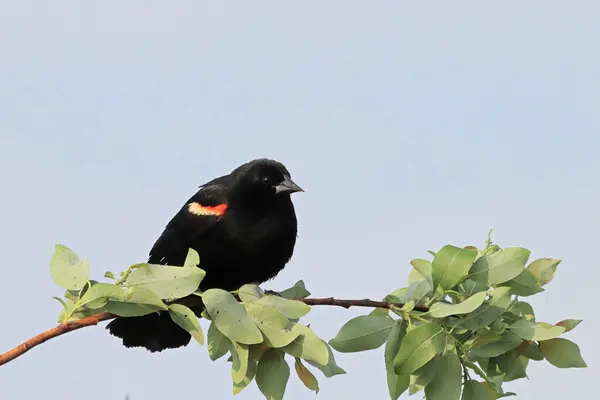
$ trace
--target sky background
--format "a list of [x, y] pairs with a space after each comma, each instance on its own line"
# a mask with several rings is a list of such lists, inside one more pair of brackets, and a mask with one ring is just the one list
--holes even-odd
[[[0, 203], [2, 270], [0, 352], [54, 325], [61, 306], [50, 297], [63, 294], [49, 276], [49, 262], [55, 243], [63, 243], [90, 260], [94, 279], [143, 260], [168, 220], [199, 185], [251, 159], [265, 156], [283, 161], [306, 192], [294, 196], [299, 222], [299, 236], [293, 261], [267, 288], [282, 290], [302, 278], [315, 297], [378, 298], [406, 284], [410, 260], [447, 244], [482, 246], [490, 227], [499, 245], [532, 248], [532, 258], [553, 257], [564, 259], [547, 291], [532, 298], [539, 320], [554, 323], [566, 318], [585, 319], [568, 337], [578, 343], [590, 368], [560, 370], [542, 361], [529, 366], [529, 379], [505, 386], [527, 400], [584, 398], [599, 376], [597, 335], [600, 325], [597, 309], [600, 178], [600, 54], [598, 50], [600, 5], [593, 1], [414, 2], [380, 1], [278, 2], [112, 1], [95, 2], [3, 0], [0, 4], [0, 179], [3, 187]], [[210, 361], [205, 348], [197, 345], [158, 354], [124, 348], [102, 325], [55, 338], [1, 368], [0, 378], [1, 399], [94, 400], [145, 400], [231, 397], [229, 363]], [[348, 374], [326, 379], [317, 374], [322, 389], [317, 398], [388, 398], [381, 350], [335, 357]], [[346, 320], [369, 311], [316, 307], [306, 319], [321, 337], [331, 339]], [[313, 398], [291, 372], [286, 399]], [[254, 383], [236, 398], [261, 399]]]

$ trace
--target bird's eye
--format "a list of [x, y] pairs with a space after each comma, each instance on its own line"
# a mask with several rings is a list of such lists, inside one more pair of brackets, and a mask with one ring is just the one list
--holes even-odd
[[271, 181], [270, 177], [266, 176], [262, 178], [262, 182], [265, 184], [267, 184], [267, 185], [271, 183]]

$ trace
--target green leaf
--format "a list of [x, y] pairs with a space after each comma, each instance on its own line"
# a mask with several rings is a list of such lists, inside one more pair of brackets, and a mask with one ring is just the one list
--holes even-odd
[[414, 268], [410, 271], [408, 280], [409, 286], [407, 289], [406, 295], [405, 302], [412, 300], [416, 303], [418, 303], [422, 301], [426, 301], [433, 291], [433, 285], [432, 281], [431, 276], [427, 278], [422, 275], [417, 269]]
[[198, 343], [202, 345], [204, 344], [204, 335], [203, 333], [197, 317], [193, 311], [186, 306], [179, 304], [170, 304], [169, 307], [169, 313], [173, 321], [182, 328], [191, 334]]
[[523, 356], [522, 357], [517, 358], [515, 363], [504, 378], [504, 382], [509, 382], [520, 379], [529, 378], [526, 371], [529, 363], [529, 359]]
[[539, 285], [537, 279], [528, 269], [524, 269], [518, 276], [513, 279], [503, 283], [502, 285], [510, 287], [513, 294], [520, 296], [529, 296], [537, 294], [542, 292], [545, 290]]
[[424, 323], [407, 333], [402, 341], [402, 345], [394, 361], [394, 368], [397, 375], [412, 373], [424, 365], [443, 349], [445, 345], [445, 337], [444, 330], [438, 323]]
[[188, 252], [183, 267], [186, 268], [193, 268], [197, 267], [200, 263], [200, 260], [199, 255], [194, 249], [190, 248], [189, 247]]
[[468, 380], [464, 385], [463, 393], [461, 399], [462, 400], [493, 400], [497, 399], [497, 395], [495, 390], [485, 383], [473, 380]]
[[110, 271], [106, 271], [104, 275], [104, 277], [115, 280], [117, 280], [117, 279], [114, 274]]
[[277, 348], [284, 347], [298, 337], [299, 331], [292, 331], [293, 323], [275, 308], [271, 307], [267, 297], [264, 297], [259, 300], [253, 301], [244, 305], [245, 309], [262, 333], [264, 338], [264, 342], [268, 347]]
[[410, 382], [410, 376], [407, 374], [401, 375], [397, 375], [394, 370], [394, 360], [399, 351], [401, 343], [406, 333], [407, 323], [402, 320], [396, 320], [393, 326], [390, 330], [386, 344], [384, 354], [384, 358], [386, 370], [389, 395], [392, 400], [397, 400], [407, 389]]
[[421, 391], [432, 381], [435, 376], [437, 371], [435, 367], [435, 363], [438, 356], [436, 356], [428, 362], [422, 367], [410, 375], [409, 382], [410, 382], [409, 391], [409, 395], [411, 396]]
[[539, 342], [541, 352], [546, 360], [555, 367], [562, 368], [586, 368], [587, 366], [581, 355], [580, 350], [578, 345], [567, 339], [561, 338], [552, 339]]
[[535, 342], [525, 340], [522, 344], [515, 349], [515, 353], [519, 356], [523, 356], [536, 361], [540, 361], [543, 360], [543, 356], [540, 350], [539, 345]]
[[389, 316], [389, 309], [385, 308], [376, 308], [378, 307], [374, 308], [373, 309], [369, 314], [370, 315], [376, 316], [385, 317]]
[[565, 327], [565, 333], [570, 331], [574, 329], [583, 321], [581, 320], [571, 319], [567, 319], [561, 321], [556, 324], [556, 326], [561, 326]]
[[259, 300], [265, 296], [264, 292], [258, 285], [254, 284], [245, 284], [239, 288], [238, 293], [239, 297], [244, 303], [248, 303]]
[[507, 324], [507, 323], [500, 318], [498, 318], [489, 326], [490, 330], [497, 334], [502, 334], [506, 330]]
[[552, 339], [560, 335], [565, 332], [565, 328], [561, 326], [556, 326], [542, 322], [537, 323], [527, 320], [520, 320], [510, 325], [509, 329], [520, 337], [527, 340], [536, 340], [536, 341]]
[[[104, 311], [104, 309], [96, 310], [84, 309], [77, 311], [74, 310], [74, 303], [67, 299], [67, 310], [63, 309], [60, 314], [59, 319], [59, 323], [64, 323], [80, 319], [98, 314]], [[69, 315], [69, 317], [66, 316]]]
[[[155, 312], [168, 310], [167, 305], [155, 294], [146, 288], [140, 287], [128, 288], [124, 291], [125, 297], [120, 297], [123, 295], [117, 292], [111, 293], [116, 297], [123, 299], [122, 301], [117, 301], [109, 300], [103, 309], [107, 312], [118, 316], [127, 317], [143, 316]], [[90, 290], [86, 294], [91, 293], [90, 297], [94, 297], [94, 292]], [[103, 283], [99, 290], [106, 288]], [[91, 287], [100, 285], [99, 283]], [[107, 290], [112, 291], [112, 289]]]
[[138, 287], [127, 288], [127, 294], [124, 301], [129, 303], [133, 303], [146, 305], [155, 307], [161, 310], [167, 311], [168, 309], [167, 305], [159, 298], [157, 294], [150, 290], [144, 287]]
[[389, 294], [384, 297], [383, 301], [401, 303], [405, 303], [406, 301], [406, 297], [407, 289], [409, 288], [403, 287], [405, 288], [400, 288], [395, 290]]
[[459, 325], [474, 331], [489, 325], [503, 314], [510, 304], [511, 297], [510, 292], [511, 289], [507, 287], [499, 287], [491, 291], [489, 300], [472, 312], [456, 322]]
[[422, 259], [413, 259], [410, 263], [423, 279], [427, 280], [430, 286], [433, 288], [432, 271], [432, 262]]
[[280, 351], [273, 349], [269, 349], [263, 354], [258, 363], [256, 375], [256, 381], [257, 385], [267, 400], [282, 400], [284, 395], [287, 383], [289, 379], [290, 371], [288, 364], [284, 361], [284, 354]]
[[245, 344], [235, 342], [231, 342], [230, 350], [232, 358], [231, 374], [233, 383], [237, 384], [243, 381], [246, 376], [248, 368], [249, 362], [249, 346]]
[[503, 381], [507, 382], [523, 378], [527, 378], [526, 369], [529, 361], [530, 360], [522, 356], [517, 357], [517, 349], [515, 349], [492, 359], [498, 368], [498, 372], [505, 374]]
[[[267, 348], [261, 344], [256, 345], [249, 345], [248, 364], [245, 376], [243, 376], [239, 382], [233, 384], [233, 393], [234, 395], [239, 393], [251, 383], [254, 378], [256, 374], [258, 361]], [[231, 361], [233, 364], [233, 357], [231, 357]]]
[[541, 258], [543, 259], [538, 259], [532, 262], [527, 268], [535, 277], [537, 280], [539, 285], [543, 286], [549, 283], [553, 280], [556, 269], [562, 260], [549, 258]]
[[432, 279], [435, 284], [440, 286], [445, 289], [449, 289], [453, 287], [466, 277], [477, 255], [477, 252], [470, 250], [450, 245], [446, 245], [435, 255], [432, 264]]
[[159, 311], [164, 309], [160, 307], [133, 303], [113, 301], [109, 301], [105, 307], [105, 311], [111, 314], [123, 317], [134, 317], [146, 315]]
[[517, 282], [522, 285], [529, 288], [541, 288], [537, 281], [536, 277], [532, 274], [530, 270], [526, 268], [522, 271], [516, 277], [509, 281], [505, 282], [505, 286], [506, 285], [511, 282]]
[[345, 323], [335, 337], [328, 342], [337, 352], [357, 352], [375, 349], [384, 344], [387, 339], [389, 331], [394, 323], [394, 320], [388, 317], [383, 317], [365, 315], [354, 318]]
[[67, 306], [64, 300], [58, 297], [54, 296], [52, 298], [58, 301], [63, 306], [63, 310], [67, 310]]
[[463, 284], [463, 293], [468, 296], [470, 296], [476, 293], [483, 291], [487, 291], [488, 287], [487, 285], [481, 282], [477, 282], [470, 279], [467, 279]]
[[57, 297], [51, 297], [54, 299], [58, 301], [62, 304], [63, 307], [59, 315], [58, 319], [58, 323], [66, 323], [69, 317], [67, 316], [71, 315], [74, 305], [73, 301], [69, 299], [63, 300]]
[[411, 269], [409, 273], [408, 280], [409, 285], [415, 282], [421, 282], [421, 281], [425, 282], [428, 286], [432, 286], [427, 281], [415, 268]]
[[317, 336], [311, 328], [298, 323], [293, 323], [292, 327], [292, 331], [299, 333], [299, 336], [286, 346], [280, 349], [293, 356], [300, 358], [312, 364], [311, 361], [324, 366], [328, 365], [330, 351], [326, 343]]
[[509, 331], [506, 331], [500, 335], [493, 333], [485, 333], [477, 337], [470, 352], [470, 356], [474, 357], [485, 358], [495, 357], [505, 353], [515, 348], [521, 344], [523, 340], [515, 334]]
[[306, 315], [311, 311], [311, 307], [304, 303], [300, 301], [287, 299], [279, 296], [268, 295], [261, 299], [260, 300], [261, 302], [268, 305], [273, 308], [277, 310], [286, 317], [292, 319], [297, 319], [302, 317]]
[[227, 353], [232, 345], [230, 340], [218, 330], [215, 324], [211, 323], [208, 330], [207, 339], [207, 347], [210, 359], [214, 361], [220, 358]]
[[51, 275], [55, 283], [68, 290], [81, 290], [88, 280], [89, 272], [89, 265], [87, 260], [81, 261], [75, 252], [63, 245], [56, 245], [50, 263], [50, 269]]
[[81, 290], [65, 290], [64, 298], [65, 296], [65, 298], [73, 301], [74, 302], [78, 301], [80, 297]]
[[526, 302], [520, 301], [518, 301], [511, 309], [512, 312], [515, 313], [525, 319], [531, 321], [535, 322], [535, 316], [534, 311], [530, 304]]
[[202, 293], [202, 298], [208, 313], [219, 331], [233, 341], [244, 344], [255, 344], [263, 342], [263, 335], [251, 318], [246, 312], [243, 305], [240, 304], [231, 293], [221, 289], [209, 289]]
[[[413, 310], [415, 306], [415, 302], [413, 300], [409, 300], [399, 309], [404, 312], [409, 312]], [[397, 311], [394, 307], [394, 312], [397, 313]], [[404, 314], [399, 314], [402, 315]]]
[[291, 287], [279, 293], [280, 296], [286, 298], [290, 299], [297, 298], [304, 298], [309, 297], [311, 293], [306, 289], [303, 280], [299, 280]]
[[125, 285], [129, 287], [145, 288], [155, 293], [162, 299], [169, 301], [185, 297], [196, 291], [206, 272], [199, 268], [188, 268], [151, 264], [138, 264], [131, 272], [125, 280]]
[[448, 352], [443, 356], [437, 357], [434, 363], [436, 372], [434, 377], [430, 383], [425, 386], [425, 395], [427, 400], [434, 400], [438, 399], [445, 400], [459, 400], [461, 391], [461, 387], [462, 365], [456, 353], [452, 352]]
[[406, 334], [407, 326], [407, 322], [401, 319], [393, 321], [393, 325], [389, 332], [385, 347], [384, 354], [384, 358], [386, 365], [388, 364], [392, 367], [395, 358], [400, 348], [402, 341]]
[[528, 249], [517, 247], [503, 249], [493, 254], [489, 254], [479, 258], [473, 265], [469, 273], [469, 277], [476, 281], [484, 282], [491, 286], [508, 281], [516, 277], [523, 271], [531, 252]]
[[486, 291], [482, 291], [472, 296], [460, 303], [454, 304], [450, 304], [441, 302], [437, 302], [432, 305], [429, 312], [430, 315], [435, 318], [441, 318], [452, 315], [467, 314], [475, 310], [483, 303], [487, 295]]
[[103, 283], [96, 283], [89, 289], [85, 293], [77, 303], [77, 308], [84, 306], [91, 309], [95, 309], [103, 307], [106, 305], [108, 300], [127, 301], [128, 292], [125, 288], [111, 284]]
[[431, 295], [433, 289], [426, 280], [421, 280], [410, 283], [402, 302], [406, 303], [412, 300], [416, 304], [422, 302], [426, 297]]
[[480, 363], [480, 365], [484, 365], [484, 372], [487, 374], [488, 378], [500, 376], [498, 375], [505, 376], [504, 372], [500, 371], [500, 368], [498, 364], [498, 360], [503, 356], [498, 356], [500, 357], [493, 357], [485, 360], [485, 362]]
[[328, 361], [326, 365], [321, 365], [314, 361], [310, 360], [306, 360], [310, 365], [318, 369], [322, 372], [325, 377], [332, 377], [337, 375], [346, 374], [345, 370], [337, 365], [335, 359], [335, 358], [330, 346], [324, 341], [322, 339], [321, 341], [328, 351]]
[[306, 387], [317, 394], [319, 391], [319, 387], [318, 382], [316, 378], [311, 371], [306, 368], [302, 363], [301, 359], [295, 357], [295, 368], [297, 375]]

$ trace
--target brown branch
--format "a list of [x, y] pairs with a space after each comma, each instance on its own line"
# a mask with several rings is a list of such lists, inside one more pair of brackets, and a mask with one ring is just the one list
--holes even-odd
[[[397, 303], [371, 300], [367, 299], [359, 300], [351, 300], [337, 299], [330, 297], [328, 298], [317, 298], [295, 299], [303, 302], [308, 305], [314, 306], [316, 305], [339, 306], [347, 309], [351, 307], [359, 307], [382, 308], [392, 309], [393, 307], [400, 308], [405, 305], [402, 303]], [[419, 305], [415, 305], [414, 310], [422, 312], [426, 312], [430, 310], [427, 307]]]
[[[92, 316], [69, 322], [60, 324], [31, 338], [14, 348], [3, 354], [0, 354], [0, 366], [7, 363], [24, 354], [28, 351], [52, 338], [89, 326], [97, 325], [100, 322], [112, 319], [118, 316], [104, 312]], [[405, 304], [370, 300], [369, 299], [355, 300], [336, 299], [331, 297], [329, 298], [313, 298], [295, 299], [311, 306], [323, 305], [328, 306], [337, 306], [346, 308], [355, 307], [385, 308], [390, 309], [396, 307], [401, 308]], [[428, 311], [428, 307], [416, 305], [413, 310], [425, 312]], [[192, 298], [201, 299], [196, 296], [191, 296]], [[197, 301], [189, 302], [191, 303], [197, 303]]]
[[107, 313], [102, 313], [66, 323], [62, 323], [57, 326], [39, 334], [31, 338], [14, 348], [5, 353], [0, 355], [0, 366], [22, 355], [33, 348], [45, 342], [50, 339], [84, 327], [95, 325], [102, 321], [114, 318], [116, 317], [114, 315]]

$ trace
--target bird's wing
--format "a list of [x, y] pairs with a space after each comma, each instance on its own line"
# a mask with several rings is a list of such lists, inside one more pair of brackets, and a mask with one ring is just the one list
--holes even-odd
[[205, 233], [215, 226], [227, 207], [227, 196], [228, 190], [227, 177], [225, 176], [213, 180], [201, 186], [199, 191], [189, 199], [177, 214], [170, 220], [165, 229], [150, 251], [148, 263], [157, 264], [167, 264], [176, 266], [183, 265], [191, 242], [199, 235]]

